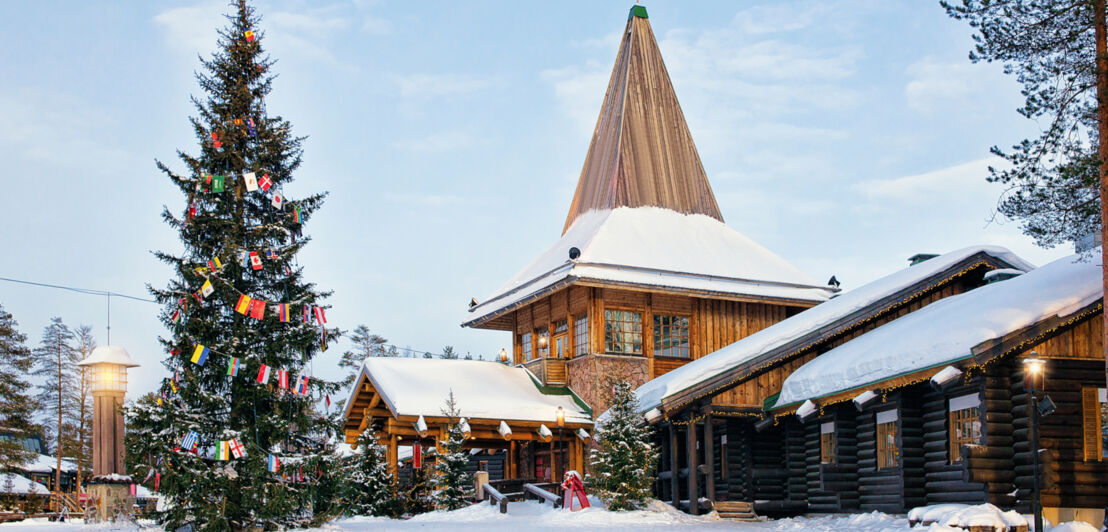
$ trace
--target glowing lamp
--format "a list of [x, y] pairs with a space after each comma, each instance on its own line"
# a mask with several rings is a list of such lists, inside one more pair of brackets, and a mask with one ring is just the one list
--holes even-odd
[[117, 393], [122, 394], [126, 392], [127, 384], [127, 368], [140, 366], [129, 355], [124, 348], [117, 346], [103, 346], [95, 349], [88, 357], [76, 365], [88, 368], [92, 393]]
[[499, 357], [501, 362], [506, 364], [508, 361], [508, 353], [506, 349], [502, 348], [499, 352]]
[[1025, 389], [1030, 391], [1037, 390], [1043, 390], [1045, 367], [1046, 361], [1042, 359], [1038, 358], [1038, 353], [1031, 351], [1031, 358], [1026, 358], [1022, 361], [1024, 373], [1023, 377]]
[[560, 428], [565, 426], [565, 413], [563, 407], [559, 406], [556, 411], [556, 425]]

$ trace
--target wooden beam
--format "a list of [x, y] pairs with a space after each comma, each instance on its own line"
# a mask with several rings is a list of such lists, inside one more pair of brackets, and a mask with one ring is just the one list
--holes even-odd
[[669, 423], [669, 446], [671, 481], [671, 492], [672, 505], [677, 509], [680, 504], [680, 493], [679, 476], [676, 472], [679, 470], [678, 455], [678, 447], [677, 430], [675, 424]]
[[688, 493], [690, 504], [690, 514], [695, 515], [699, 515], [699, 490], [697, 469], [698, 463], [697, 434], [697, 427], [696, 423], [690, 423], [686, 427], [688, 466]]
[[705, 496], [714, 503], [716, 501], [714, 477], [715, 477], [714, 436], [713, 417], [709, 413], [704, 420], [704, 461], [706, 468], [706, 481]]
[[396, 476], [398, 473], [398, 439], [396, 436], [392, 436], [389, 440], [387, 451], [388, 469], [390, 475]]
[[381, 400], [381, 394], [377, 393], [374, 393], [371, 398], [369, 403], [368, 408], [372, 409], [376, 408], [379, 404]]

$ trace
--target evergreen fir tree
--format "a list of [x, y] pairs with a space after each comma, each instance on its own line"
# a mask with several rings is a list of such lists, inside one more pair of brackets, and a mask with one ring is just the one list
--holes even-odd
[[372, 428], [368, 428], [358, 437], [356, 453], [347, 458], [346, 475], [344, 482], [344, 494], [347, 505], [345, 511], [347, 515], [389, 516], [397, 516], [399, 507], [393, 476], [388, 472], [388, 464], [383, 446], [379, 444]]
[[[157, 251], [156, 256], [176, 271], [166, 288], [150, 290], [165, 308], [161, 318], [171, 334], [161, 340], [168, 354], [163, 364], [174, 377], [163, 382], [160, 403], [134, 405], [128, 409], [128, 428], [138, 456], [146, 457], [161, 473], [160, 491], [167, 503], [158, 520], [172, 530], [188, 523], [205, 530], [293, 527], [311, 523], [320, 472], [330, 459], [326, 443], [334, 426], [312, 408], [319, 395], [333, 393], [338, 386], [311, 376], [307, 396], [278, 389], [275, 375], [264, 385], [255, 381], [261, 365], [288, 372], [290, 378], [310, 374], [310, 361], [323, 349], [322, 338], [339, 334], [303, 319], [330, 295], [306, 281], [295, 257], [309, 240], [302, 237], [302, 226], [322, 204], [324, 193], [290, 200], [282, 192], [301, 163], [301, 138], [293, 136], [289, 121], [269, 113], [265, 99], [272, 87], [274, 63], [263, 51], [264, 32], [259, 30], [260, 19], [246, 0], [234, 0], [228, 25], [219, 31], [218, 49], [195, 76], [205, 96], [192, 99], [198, 115], [189, 119], [200, 145], [198, 154], [177, 152], [186, 170], [178, 173], [159, 161], [156, 166], [179, 188], [186, 202], [181, 212], [164, 208], [163, 219], [178, 229], [183, 252]], [[224, 461], [214, 459], [218, 443], [234, 439], [242, 444], [247, 456]], [[268, 454], [298, 466], [295, 481], [267, 471]], [[192, 430], [200, 437], [197, 453], [178, 448], [183, 437]], [[210, 349], [204, 365], [190, 360], [199, 345]], [[277, 304], [289, 304], [289, 321], [279, 320]], [[232, 357], [242, 366], [237, 377], [227, 375]], [[262, 304], [245, 309], [239, 306], [246, 296]], [[258, 183], [257, 191], [247, 177], [251, 171]], [[261, 319], [243, 313], [261, 312]]]
[[[16, 430], [28, 434], [39, 431], [34, 422], [36, 407], [35, 400], [28, 393], [31, 387], [26, 377], [33, 365], [32, 353], [25, 343], [28, 337], [18, 330], [18, 323], [0, 304], [0, 427]], [[33, 457], [31, 453], [15, 442], [0, 438], [0, 470], [6, 470]]]
[[466, 507], [470, 504], [469, 497], [465, 494], [470, 482], [466, 471], [469, 455], [463, 448], [465, 438], [460, 425], [461, 415], [452, 392], [451, 392], [441, 413], [449, 420], [445, 440], [439, 442], [435, 466], [436, 476], [430, 481], [434, 491], [433, 497], [435, 508], [450, 510]]
[[33, 350], [35, 363], [32, 375], [43, 379], [37, 386], [38, 394], [36, 398], [40, 407], [41, 422], [44, 429], [46, 443], [53, 445], [52, 453], [59, 457], [71, 455], [76, 446], [76, 441], [73, 421], [77, 418], [75, 410], [78, 406], [74, 399], [74, 391], [79, 385], [79, 373], [76, 364], [79, 360], [79, 354], [73, 346], [74, 336], [72, 331], [60, 317], [53, 317], [49, 326], [44, 328], [42, 339], [39, 346]]
[[630, 382], [620, 381], [613, 386], [613, 403], [607, 413], [609, 417], [596, 428], [596, 441], [598, 448], [590, 451], [590, 463], [592, 470], [586, 480], [590, 486], [611, 510], [631, 510], [640, 508], [651, 493], [657, 454], [651, 438], [650, 428], [643, 423], [638, 407], [638, 402]]
[[[77, 465], [77, 482], [80, 489], [83, 475], [91, 469], [92, 455], [92, 441], [93, 399], [91, 393], [91, 380], [87, 367], [79, 366], [77, 370], [78, 384], [74, 394], [74, 399], [77, 405], [76, 414], [76, 447], [72, 456]], [[76, 350], [81, 361], [87, 358], [97, 346], [91, 326], [81, 325], [75, 330]]]
[[443, 348], [441, 355], [441, 359], [458, 359], [459, 357], [453, 346], [448, 345]]
[[343, 386], [348, 387], [356, 377], [356, 372], [360, 370], [364, 360], [368, 357], [379, 357], [390, 356], [385, 346], [387, 339], [372, 333], [366, 325], [360, 324], [351, 332], [351, 342], [356, 346], [354, 350], [345, 352], [339, 362], [339, 367], [350, 368], [353, 372], [344, 379]]

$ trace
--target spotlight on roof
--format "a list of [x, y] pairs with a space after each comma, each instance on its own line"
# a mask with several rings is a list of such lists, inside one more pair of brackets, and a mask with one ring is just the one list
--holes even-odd
[[581, 252], [580, 251], [577, 247], [571, 247], [569, 250], [569, 256], [570, 260], [575, 260], [580, 257]]
[[476, 300], [476, 298], [471, 297], [471, 301], [469, 303], [469, 308], [471, 308], [471, 309], [475, 307], [479, 304], [478, 300]]
[[841, 283], [838, 281], [835, 275], [832, 275], [827, 284], [835, 288], [839, 288]]

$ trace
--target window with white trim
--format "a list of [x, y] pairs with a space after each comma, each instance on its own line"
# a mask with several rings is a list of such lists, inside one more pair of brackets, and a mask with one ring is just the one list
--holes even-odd
[[898, 436], [898, 410], [887, 410], [876, 413], [876, 437], [877, 465], [878, 469], [898, 467], [900, 454]]
[[837, 440], [835, 432], [835, 422], [822, 422], [820, 429], [820, 449], [821, 463], [826, 464], [833, 464], [837, 463]]
[[961, 451], [962, 445], [971, 444], [975, 445], [984, 443], [983, 437], [979, 394], [975, 393], [951, 398], [948, 403], [949, 409], [949, 440], [950, 446], [949, 450], [950, 462], [954, 463], [962, 460]]

